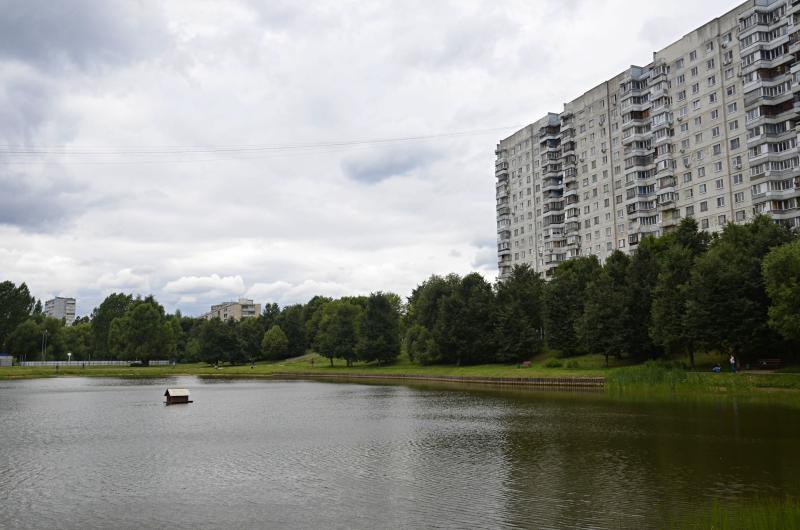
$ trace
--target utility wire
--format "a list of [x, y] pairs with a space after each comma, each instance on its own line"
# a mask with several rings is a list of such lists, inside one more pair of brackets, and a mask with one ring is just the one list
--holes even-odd
[[118, 156], [141, 155], [183, 155], [206, 154], [244, 154], [277, 153], [298, 151], [303, 152], [318, 150], [334, 150], [338, 148], [370, 147], [396, 143], [478, 135], [519, 128], [519, 126], [500, 127], [425, 135], [341, 141], [276, 145], [211, 146], [207, 147], [187, 146], [140, 146], [136, 147], [114, 146], [77, 147], [73, 148], [55, 146], [32, 148], [20, 148], [7, 145], [0, 147], [0, 155], [27, 157], [56, 156]]

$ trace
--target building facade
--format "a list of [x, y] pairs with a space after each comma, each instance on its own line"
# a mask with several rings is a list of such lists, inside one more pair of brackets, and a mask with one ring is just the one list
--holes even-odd
[[225, 302], [220, 304], [212, 305], [210, 311], [201, 317], [210, 320], [214, 318], [218, 318], [224, 321], [230, 320], [239, 321], [245, 318], [258, 317], [261, 311], [261, 305], [254, 303], [252, 299], [241, 298], [237, 301]]
[[499, 142], [496, 148], [498, 263], [501, 278], [516, 264], [527, 264], [548, 277], [560, 262], [576, 256], [595, 255], [602, 261], [616, 250], [631, 252], [646, 234], [661, 235], [673, 229], [685, 217], [694, 217], [703, 231], [720, 231], [728, 222], [743, 223], [762, 213], [791, 226], [800, 228], [800, 175], [797, 142], [800, 105], [800, 0], [749, 0], [653, 54], [652, 62], [645, 67], [633, 66], [566, 104], [560, 114], [551, 113]]
[[56, 318], [64, 321], [67, 326], [72, 325], [76, 317], [76, 298], [57, 297], [46, 301], [44, 307], [44, 314], [49, 317]]

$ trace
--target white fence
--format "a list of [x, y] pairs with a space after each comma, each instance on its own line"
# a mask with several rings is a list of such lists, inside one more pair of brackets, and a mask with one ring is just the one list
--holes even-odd
[[[77, 360], [71, 361], [32, 361], [18, 362], [18, 366], [31, 367], [44, 367], [48, 366], [53, 367], [80, 367], [103, 366], [128, 366], [134, 363], [138, 363], [141, 361], [126, 361], [104, 360], [83, 361]], [[172, 362], [168, 360], [152, 360], [148, 362], [150, 366], [169, 366]]]

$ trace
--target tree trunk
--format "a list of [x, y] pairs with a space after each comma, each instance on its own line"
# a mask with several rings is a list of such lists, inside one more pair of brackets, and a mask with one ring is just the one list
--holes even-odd
[[695, 361], [693, 349], [689, 351], [690, 365], [693, 370], [695, 366]]
[[329, 357], [330, 365], [332, 368], [333, 366], [333, 357]]

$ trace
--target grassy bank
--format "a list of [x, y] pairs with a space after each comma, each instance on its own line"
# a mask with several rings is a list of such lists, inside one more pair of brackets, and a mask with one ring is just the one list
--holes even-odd
[[161, 378], [185, 375], [211, 378], [270, 377], [279, 372], [346, 376], [352, 374], [369, 375], [377, 377], [399, 374], [426, 377], [457, 376], [491, 378], [558, 377], [605, 377], [608, 392], [635, 396], [665, 396], [785, 394], [800, 404], [800, 374], [749, 372], [715, 374], [709, 371], [688, 371], [675, 363], [649, 362], [635, 366], [612, 358], [611, 367], [604, 367], [605, 359], [599, 355], [587, 355], [568, 360], [555, 359], [544, 356], [534, 360], [528, 367], [495, 364], [468, 366], [419, 366], [403, 355], [392, 365], [358, 364], [348, 368], [342, 360], [335, 360], [333, 367], [327, 359], [314, 354], [286, 361], [257, 363], [254, 368], [249, 365], [213, 367], [202, 363], [167, 366], [132, 368], [123, 366], [82, 368], [26, 367], [0, 367], [0, 380], [68, 376], [142, 378]]
[[757, 499], [752, 501], [735, 504], [716, 502], [710, 510], [691, 515], [680, 521], [665, 526], [671, 528], [687, 528], [723, 530], [766, 530], [800, 528], [800, 499]]

